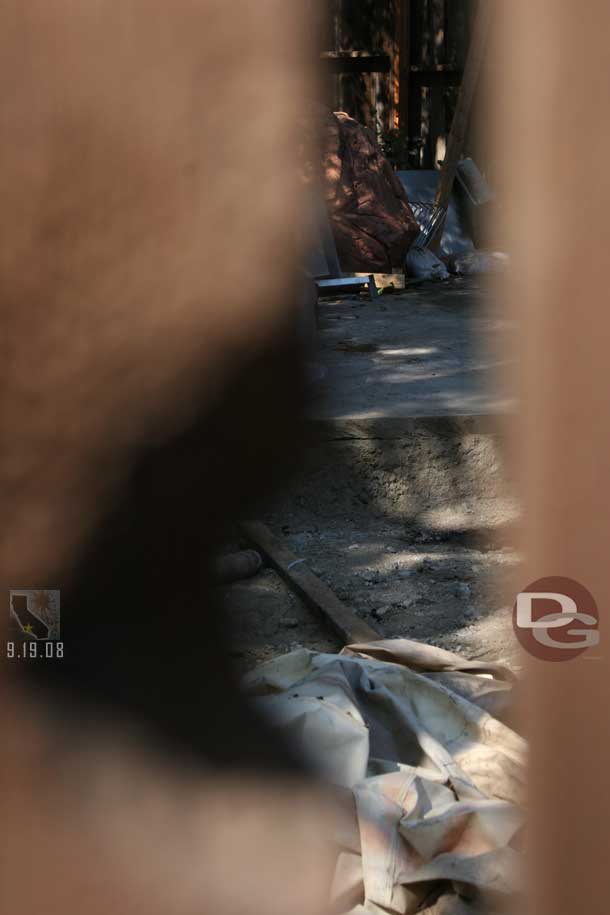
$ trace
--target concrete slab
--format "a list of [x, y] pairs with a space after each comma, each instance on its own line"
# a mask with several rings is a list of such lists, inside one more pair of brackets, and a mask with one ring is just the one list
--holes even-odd
[[319, 351], [317, 358], [327, 367], [328, 375], [308, 410], [310, 419], [339, 422], [375, 422], [378, 435], [382, 425], [416, 417], [455, 417], [504, 415], [515, 410], [515, 399], [502, 383], [507, 367], [506, 346], [516, 331], [515, 323], [507, 320], [495, 305], [482, 278], [453, 278], [447, 283], [426, 283], [410, 288], [402, 294], [383, 296], [374, 302], [356, 298], [320, 302]]

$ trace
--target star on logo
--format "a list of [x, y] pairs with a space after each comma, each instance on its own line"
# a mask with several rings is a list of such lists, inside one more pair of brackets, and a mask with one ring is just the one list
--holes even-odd
[[33, 632], [33, 629], [31, 624], [26, 624], [23, 628], [24, 632], [31, 633]]

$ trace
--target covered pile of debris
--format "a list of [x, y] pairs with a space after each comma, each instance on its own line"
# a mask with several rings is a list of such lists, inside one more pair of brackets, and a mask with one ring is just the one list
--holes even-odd
[[420, 230], [410, 206], [404, 187], [380, 149], [372, 132], [343, 112], [334, 113], [326, 109], [317, 109], [316, 117], [323, 119], [320, 134], [322, 165], [323, 190], [341, 268], [346, 272], [373, 272], [390, 273], [393, 267], [403, 267], [406, 254]]

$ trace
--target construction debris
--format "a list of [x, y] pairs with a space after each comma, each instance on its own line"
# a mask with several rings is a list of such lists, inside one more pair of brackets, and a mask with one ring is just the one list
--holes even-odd
[[[440, 172], [432, 170], [410, 170], [395, 172], [404, 188], [419, 225], [424, 229], [429, 223], [431, 219], [438, 218], [434, 203]], [[436, 252], [442, 257], [472, 252], [474, 246], [459, 196], [454, 192], [450, 197], [446, 216], [440, 241], [440, 251]]]

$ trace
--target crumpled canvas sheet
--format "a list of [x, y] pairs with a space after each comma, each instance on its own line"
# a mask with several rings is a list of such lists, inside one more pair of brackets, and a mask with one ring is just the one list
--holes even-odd
[[342, 837], [332, 893], [335, 910], [355, 913], [413, 913], [435, 902], [434, 913], [479, 912], [482, 898], [486, 900], [485, 912], [519, 890], [519, 854], [514, 845], [524, 821], [523, 801], [525, 741], [502, 721], [510, 696], [512, 675], [501, 666], [472, 663], [448, 652], [400, 638], [350, 646], [336, 656], [301, 649], [261, 665], [246, 677], [247, 688], [265, 715], [286, 734], [322, 776], [353, 793], [355, 812], [354, 834]]

